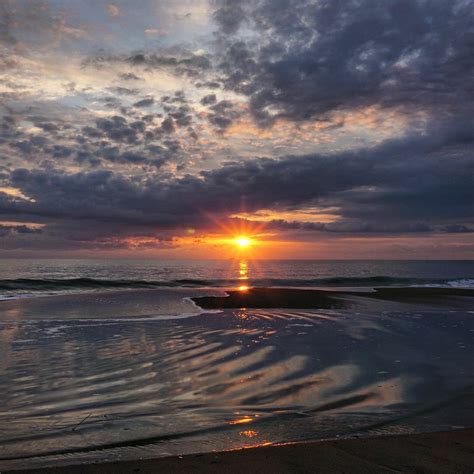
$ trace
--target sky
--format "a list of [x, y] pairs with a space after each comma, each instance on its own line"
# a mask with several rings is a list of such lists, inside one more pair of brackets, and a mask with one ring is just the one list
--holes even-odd
[[0, 5], [0, 257], [95, 257], [226, 258], [231, 252], [231, 239], [238, 234], [254, 237], [253, 256], [261, 258], [396, 259], [472, 259], [474, 255], [474, 10], [472, 0], [165, 0], [106, 1], [98, 0], [1, 0]]

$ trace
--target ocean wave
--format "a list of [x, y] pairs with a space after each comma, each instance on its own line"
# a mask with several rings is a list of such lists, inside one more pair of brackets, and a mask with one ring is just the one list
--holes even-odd
[[185, 279], [165, 281], [131, 280], [123, 279], [115, 280], [87, 278], [59, 279], [22, 279], [10, 279], [0, 280], [0, 291], [18, 290], [29, 291], [39, 290], [40, 291], [68, 289], [78, 289], [123, 288], [148, 288], [171, 287], [198, 287], [211, 285], [213, 283], [202, 280]]
[[38, 292], [81, 291], [107, 289], [122, 289], [183, 288], [197, 288], [210, 287], [229, 288], [241, 285], [243, 282], [249, 286], [264, 287], [366, 287], [389, 286], [456, 287], [474, 288], [474, 278], [444, 279], [431, 279], [382, 276], [356, 277], [344, 277], [334, 277], [307, 279], [284, 279], [264, 278], [244, 280], [232, 279], [219, 279], [213, 280], [191, 279], [161, 280], [96, 279], [90, 278], [56, 279], [8, 279], [0, 280], [0, 292], [4, 292], [0, 298], [10, 299], [14, 293], [26, 297]]

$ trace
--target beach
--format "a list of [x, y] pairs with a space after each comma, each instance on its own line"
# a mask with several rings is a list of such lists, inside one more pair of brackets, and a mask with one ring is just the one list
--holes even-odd
[[[191, 472], [205, 472], [224, 463], [237, 466], [243, 458], [258, 470], [265, 456], [277, 459], [283, 473], [288, 466], [286, 459], [304, 457], [303, 471], [319, 461], [322, 470], [338, 461], [344, 473], [344, 460], [335, 454], [334, 446], [317, 440], [338, 439], [364, 438], [375, 456], [383, 442], [387, 449], [400, 449], [429, 472], [433, 463], [402, 436], [445, 431], [453, 447], [446, 450], [446, 470], [469, 465], [465, 444], [474, 425], [472, 387], [473, 289], [459, 288], [251, 288], [243, 290], [175, 288], [114, 290], [13, 299], [2, 302], [1, 360], [2, 410], [0, 414], [0, 471], [78, 466], [76, 472], [110, 472], [158, 468], [171, 471], [181, 462]], [[438, 438], [427, 437], [427, 446], [436, 446]], [[462, 463], [457, 452], [457, 435], [461, 441]], [[289, 447], [261, 447], [291, 443]], [[203, 454], [230, 451], [224, 455]], [[368, 464], [378, 462], [369, 456]]]
[[446, 432], [359, 439], [292, 444], [277, 446], [264, 446], [250, 449], [136, 461], [130, 461], [40, 469], [12, 471], [19, 474], [115, 474], [136, 473], [145, 474], [158, 472], [163, 473], [241, 473], [244, 465], [246, 472], [253, 473], [271, 472], [276, 474], [295, 473], [393, 473], [397, 472], [412, 473], [471, 473], [474, 465], [474, 453], [473, 449], [474, 429]]

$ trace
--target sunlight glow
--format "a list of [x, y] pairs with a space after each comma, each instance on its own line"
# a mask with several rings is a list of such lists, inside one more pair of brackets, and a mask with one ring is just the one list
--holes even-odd
[[241, 248], [245, 248], [249, 247], [252, 243], [252, 241], [249, 237], [243, 236], [239, 236], [234, 239], [234, 243], [239, 247]]

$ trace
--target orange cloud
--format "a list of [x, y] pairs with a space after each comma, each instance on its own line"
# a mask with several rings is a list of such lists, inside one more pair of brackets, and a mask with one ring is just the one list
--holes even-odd
[[252, 213], [241, 212], [233, 215], [231, 217], [239, 218], [251, 221], [266, 222], [270, 222], [276, 220], [282, 220], [290, 222], [294, 221], [305, 222], [313, 222], [330, 223], [335, 222], [340, 219], [339, 208], [331, 207], [329, 208], [315, 208], [301, 209], [297, 211], [285, 212], [281, 212], [273, 210], [263, 209], [259, 211]]

